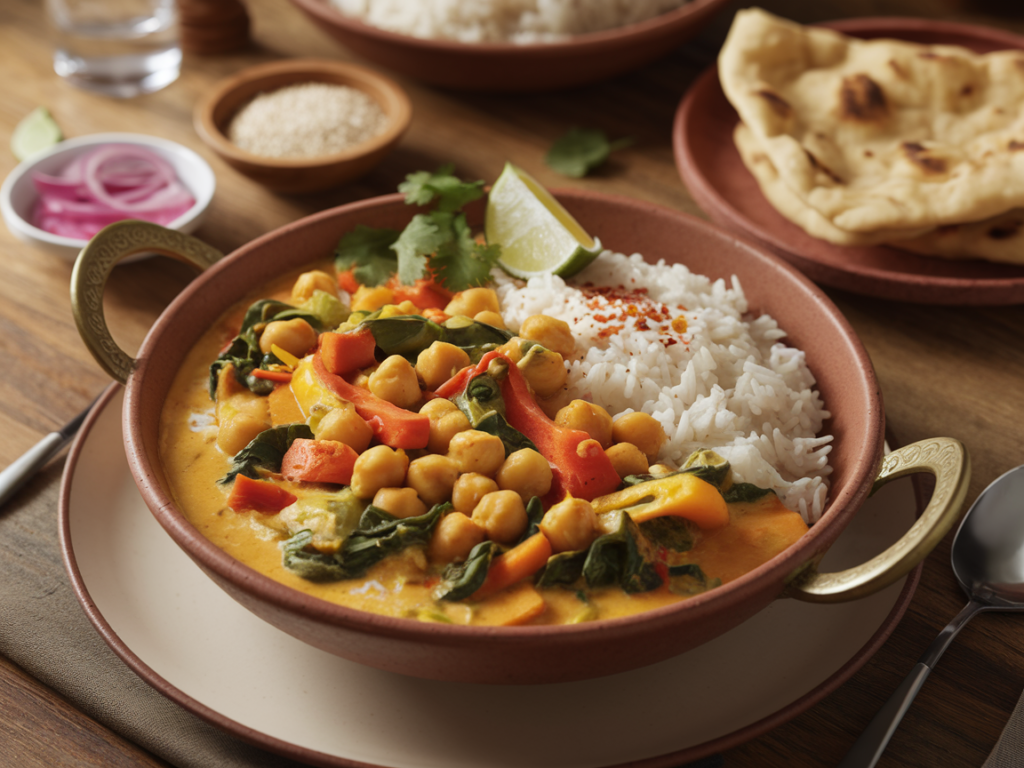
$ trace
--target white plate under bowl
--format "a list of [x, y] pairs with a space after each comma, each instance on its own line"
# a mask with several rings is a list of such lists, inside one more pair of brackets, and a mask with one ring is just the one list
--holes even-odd
[[49, 149], [27, 158], [12, 170], [0, 186], [0, 212], [10, 232], [21, 241], [74, 261], [89, 240], [60, 236], [31, 225], [32, 213], [38, 199], [38, 193], [32, 181], [32, 171], [38, 171], [55, 175], [77, 156], [104, 144], [130, 144], [144, 147], [157, 154], [171, 164], [178, 177], [195, 199], [193, 207], [168, 224], [168, 228], [187, 233], [195, 231], [205, 218], [216, 187], [215, 175], [208, 163], [194, 151], [178, 143], [158, 137], [132, 133], [98, 133], [65, 140]]
[[[423, 680], [365, 667], [310, 647], [251, 615], [204, 575], [159, 526], [138, 494], [124, 456], [121, 417], [123, 389], [112, 388], [90, 416], [67, 461], [61, 495], [61, 542], [70, 578], [89, 619], [120, 658], [153, 687], [188, 710], [239, 737], [277, 753], [323, 766], [387, 766], [391, 768], [500, 768], [529, 765], [539, 768], [588, 768], [614, 766], [665, 768], [712, 754], [772, 729], [818, 702], [860, 668], [891, 634], [911, 600], [921, 570], [871, 597], [844, 604], [820, 605], [781, 599], [730, 632], [679, 657], [635, 671], [582, 682], [534, 686], [486, 686]], [[868, 500], [826, 556], [823, 567], [831, 571], [860, 564], [892, 543], [915, 521], [917, 506], [911, 481], [901, 479]]]

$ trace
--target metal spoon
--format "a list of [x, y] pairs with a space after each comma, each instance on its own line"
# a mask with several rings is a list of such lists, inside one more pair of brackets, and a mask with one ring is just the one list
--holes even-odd
[[1005, 473], [990, 484], [978, 497], [960, 524], [952, 546], [952, 566], [957, 579], [969, 598], [968, 604], [940, 633], [908, 676], [873, 719], [838, 768], [870, 768], [876, 764], [894, 732], [929, 674], [955, 636], [974, 615], [983, 611], [1024, 611], [1024, 464]]

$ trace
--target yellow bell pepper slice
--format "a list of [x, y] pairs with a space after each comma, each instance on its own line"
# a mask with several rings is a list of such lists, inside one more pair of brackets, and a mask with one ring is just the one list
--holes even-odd
[[625, 510], [635, 522], [639, 523], [661, 516], [672, 515], [689, 519], [703, 529], [719, 528], [728, 524], [730, 519], [727, 505], [722, 495], [715, 486], [690, 473], [680, 473], [635, 485], [594, 499], [591, 503], [598, 516], [619, 510]]

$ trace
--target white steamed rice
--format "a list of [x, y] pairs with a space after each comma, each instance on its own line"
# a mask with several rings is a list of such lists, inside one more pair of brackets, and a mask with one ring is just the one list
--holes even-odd
[[[669, 437], [658, 459], [677, 467], [696, 449], [711, 448], [731, 462], [735, 480], [773, 489], [785, 504], [813, 524], [821, 515], [827, 497], [831, 435], [817, 436], [828, 416], [801, 351], [782, 344], [785, 333], [770, 316], [746, 317], [748, 306], [738, 279], [713, 281], [680, 265], [649, 264], [638, 254], [627, 256], [605, 252], [567, 285], [561, 278], [550, 275], [531, 279], [527, 284], [494, 271], [504, 319], [514, 332], [529, 315], [546, 314], [567, 321], [577, 339], [576, 358], [570, 364], [568, 395], [605, 406], [614, 416], [633, 411], [647, 412], [660, 422]], [[636, 303], [641, 309], [652, 306], [664, 313], [664, 320], [647, 319], [648, 331], [636, 327], [644, 312], [628, 317], [625, 303], [573, 287], [589, 285], [647, 289], [646, 298], [655, 304]], [[672, 318], [684, 315], [687, 328], [681, 335], [671, 329]]]
[[330, 0], [331, 4], [344, 14], [388, 31], [428, 39], [446, 39], [466, 43], [512, 42], [522, 44], [553, 42], [574, 35], [611, 29], [646, 20], [683, 5], [686, 0], [574, 0]]

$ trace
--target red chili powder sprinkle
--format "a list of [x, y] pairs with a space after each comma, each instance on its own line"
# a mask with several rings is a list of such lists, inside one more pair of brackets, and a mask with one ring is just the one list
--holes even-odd
[[[594, 322], [603, 326], [597, 333], [598, 338], [607, 338], [622, 332], [628, 318], [634, 318], [634, 328], [643, 331], [653, 330], [660, 333], [662, 345], [668, 347], [684, 341], [679, 337], [686, 332], [687, 326], [685, 317], [679, 315], [673, 316], [673, 311], [669, 306], [652, 300], [646, 288], [626, 288], [622, 286], [596, 286], [589, 283], [580, 287]], [[686, 307], [678, 306], [675, 311], [684, 311]]]

